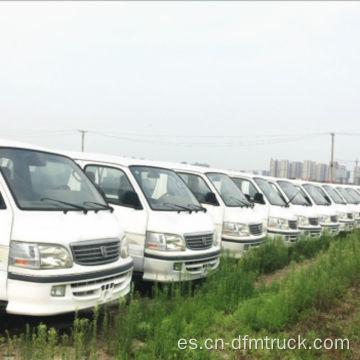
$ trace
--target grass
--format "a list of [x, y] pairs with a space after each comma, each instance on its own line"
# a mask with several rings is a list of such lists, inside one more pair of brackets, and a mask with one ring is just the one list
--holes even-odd
[[[22, 335], [0, 338], [0, 347], [3, 353], [14, 354], [16, 358], [28, 360], [72, 359], [206, 359], [217, 358], [225, 353], [203, 351], [179, 350], [177, 346], [178, 338], [197, 339], [225, 337], [231, 339], [241, 334], [279, 334], [293, 325], [309, 312], [325, 310], [332, 306], [335, 299], [341, 296], [360, 272], [360, 242], [357, 234], [335, 239], [326, 234], [318, 239], [303, 239], [292, 247], [285, 246], [280, 239], [268, 240], [260, 247], [252, 250], [239, 260], [223, 258], [219, 270], [200, 284], [194, 286], [190, 282], [168, 286], [154, 286], [152, 298], [143, 297], [132, 291], [129, 302], [120, 301], [117, 311], [95, 309], [92, 319], [76, 317], [70, 332], [62, 334], [42, 324], [35, 328], [28, 327]], [[268, 285], [255, 286], [260, 275], [269, 274], [290, 264], [290, 270], [284, 278], [272, 282]], [[294, 263], [316, 257], [315, 260], [299, 271], [295, 271]], [[236, 356], [230, 351], [229, 356]]]

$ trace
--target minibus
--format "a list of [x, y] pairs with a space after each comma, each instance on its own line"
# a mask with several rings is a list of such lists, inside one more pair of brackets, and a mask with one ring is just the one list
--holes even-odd
[[211, 217], [216, 229], [219, 238], [221, 238], [221, 246], [225, 250], [224, 254], [239, 257], [250, 248], [259, 246], [264, 241], [266, 234], [262, 224], [262, 219], [258, 210], [254, 208], [253, 204], [247, 200], [243, 193], [239, 190], [228, 175], [222, 170], [199, 166], [180, 164], [166, 164], [178, 173], [184, 181]]
[[205, 277], [218, 268], [220, 260], [220, 240], [216, 235], [214, 226], [206, 211], [200, 204], [181, 178], [172, 170], [164, 167], [160, 162], [119, 157], [110, 155], [83, 153], [68, 153], [85, 171], [88, 176], [102, 192], [107, 201], [114, 209], [114, 213], [124, 227], [129, 244], [130, 253], [134, 261], [134, 275], [145, 281], [172, 282], [198, 279]]
[[320, 187], [308, 181], [296, 180], [291, 180], [296, 186], [304, 191], [308, 199], [309, 199], [316, 210], [320, 215], [320, 224], [322, 227], [323, 231], [326, 230], [333, 235], [337, 235], [340, 230], [340, 225], [337, 214], [336, 210], [331, 205], [330, 200], [324, 192]]
[[307, 198], [303, 191], [295, 186], [292, 182], [281, 178], [265, 177], [272, 185], [277, 187], [285, 199], [287, 204], [296, 216], [298, 223], [298, 227], [300, 231], [303, 235], [314, 237], [319, 237], [322, 231], [322, 227], [320, 226], [320, 222], [319, 215], [314, 207], [311, 202]]
[[130, 256], [127, 242], [119, 222], [100, 193], [76, 163], [68, 157], [53, 151], [34, 146], [6, 140], [0, 140], [0, 309], [6, 313], [39, 316], [52, 315], [92, 308], [97, 304], [117, 302], [119, 298], [129, 293], [133, 267], [133, 262]]
[[332, 206], [336, 209], [336, 211], [340, 225], [340, 231], [344, 232], [348, 232], [353, 230], [355, 226], [354, 212], [350, 210], [347, 203], [344, 199], [335, 188], [332, 184], [319, 184], [327, 196], [327, 199], [331, 201]]
[[248, 200], [255, 204], [255, 209], [261, 212], [264, 226], [266, 226], [268, 235], [272, 237], [280, 236], [287, 245], [295, 244], [299, 238], [300, 233], [298, 226], [297, 218], [278, 189], [270, 184], [268, 181], [260, 176], [233, 171], [228, 173], [238, 187], [246, 196]]
[[349, 210], [349, 217], [351, 212], [352, 214], [352, 219], [356, 220], [355, 221], [355, 225], [360, 224], [360, 197], [356, 191], [351, 187], [347, 185], [337, 185], [333, 184], [334, 187], [340, 194], [346, 202]]

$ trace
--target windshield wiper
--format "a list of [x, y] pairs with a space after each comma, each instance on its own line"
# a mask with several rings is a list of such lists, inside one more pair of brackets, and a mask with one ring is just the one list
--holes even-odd
[[292, 203], [292, 202], [300, 192], [300, 190], [299, 190], [285, 203], [285, 207], [289, 207], [290, 203]]
[[[89, 204], [97, 205], [102, 207], [102, 209], [106, 210], [110, 210], [111, 214], [114, 210], [114, 208], [108, 205], [106, 205], [96, 202], [90, 201], [87, 201], [83, 202], [84, 205]], [[97, 211], [100, 209], [94, 209]]]
[[207, 209], [205, 207], [196, 205], [197, 204], [189, 204], [186, 206], [190, 207], [188, 206], [192, 206], [197, 210], [207, 212]]
[[233, 196], [230, 196], [230, 200], [231, 199], [235, 200], [237, 204], [241, 207], [252, 207], [252, 204], [250, 203], [244, 202], [244, 201]]
[[160, 205], [164, 205], [170, 207], [168, 206], [172, 206], [178, 209], [178, 212], [180, 212], [180, 210], [187, 211], [189, 211], [190, 215], [193, 210], [190, 208], [180, 205], [172, 203], [163, 203]]
[[[67, 202], [66, 202], [56, 199], [45, 197], [47, 198], [41, 198], [40, 201], [52, 201], [57, 202], [61, 204], [67, 205], [82, 211], [85, 213], [83, 214], [87, 214], [88, 210], [87, 208], [80, 205]], [[66, 215], [68, 209], [62, 209]]]

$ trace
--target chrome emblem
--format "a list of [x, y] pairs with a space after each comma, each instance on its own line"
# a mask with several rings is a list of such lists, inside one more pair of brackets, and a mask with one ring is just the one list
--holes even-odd
[[205, 247], [207, 245], [207, 241], [206, 237], [203, 237], [202, 239], [202, 243]]
[[108, 255], [107, 250], [105, 246], [101, 246], [100, 249], [102, 257], [106, 258]]

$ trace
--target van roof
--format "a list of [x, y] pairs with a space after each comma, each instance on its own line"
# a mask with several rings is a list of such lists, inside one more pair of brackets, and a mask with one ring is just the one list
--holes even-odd
[[178, 171], [178, 170], [191, 171], [199, 173], [216, 172], [227, 173], [227, 171], [223, 169], [217, 169], [200, 166], [186, 164], [173, 162], [159, 161], [152, 160], [131, 158], [112, 155], [95, 153], [81, 152], [59, 151], [63, 154], [77, 160], [96, 161], [111, 164], [126, 166], [136, 165], [143, 166], [152, 166], [156, 167], [165, 168]]
[[32, 150], [44, 151], [47, 152], [55, 153], [57, 152], [46, 148], [45, 148], [35, 145], [27, 143], [20, 142], [12, 140], [6, 139], [0, 139], [0, 147], [16, 148]]

